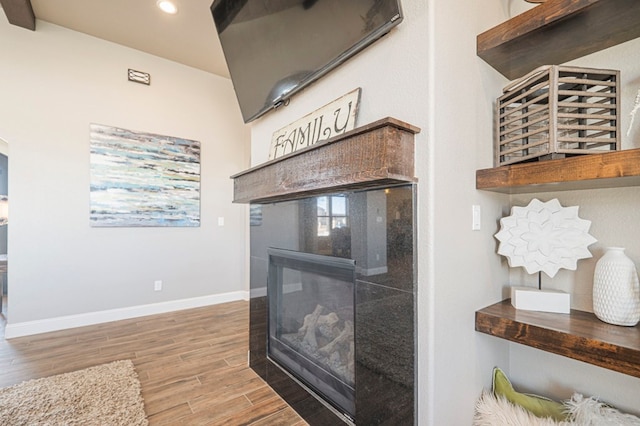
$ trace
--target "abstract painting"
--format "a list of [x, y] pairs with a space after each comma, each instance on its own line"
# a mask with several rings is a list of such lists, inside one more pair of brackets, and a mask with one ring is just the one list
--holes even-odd
[[120, 128], [96, 124], [90, 124], [90, 224], [95, 227], [198, 227], [200, 223], [200, 142], [181, 138], [133, 131]]

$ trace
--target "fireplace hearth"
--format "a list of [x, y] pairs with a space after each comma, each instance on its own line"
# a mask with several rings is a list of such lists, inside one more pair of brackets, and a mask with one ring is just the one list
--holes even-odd
[[[250, 366], [311, 425], [345, 424], [368, 425], [416, 424], [415, 355], [416, 292], [415, 185], [413, 175], [413, 135], [418, 129], [393, 119], [387, 119], [348, 133], [326, 143], [303, 150], [235, 176], [236, 201], [251, 202], [250, 254]], [[305, 155], [325, 169], [317, 187], [309, 186], [303, 168]], [[335, 155], [339, 155], [340, 166], [330, 167]], [[257, 187], [248, 183], [261, 181]], [[374, 145], [381, 151], [371, 152]], [[317, 163], [324, 155], [328, 160]]]

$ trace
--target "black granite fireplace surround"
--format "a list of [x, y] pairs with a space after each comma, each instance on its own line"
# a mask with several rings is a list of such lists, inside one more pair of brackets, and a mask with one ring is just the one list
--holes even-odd
[[415, 425], [415, 297], [416, 293], [414, 228], [415, 184], [406, 184], [349, 192], [326, 192], [305, 198], [251, 206], [250, 248], [251, 252], [250, 345], [250, 366], [263, 378], [311, 425], [355, 424], [360, 425]]

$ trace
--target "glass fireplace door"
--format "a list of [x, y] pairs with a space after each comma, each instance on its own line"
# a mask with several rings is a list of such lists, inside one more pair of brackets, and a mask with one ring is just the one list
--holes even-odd
[[269, 248], [268, 300], [269, 304], [268, 357], [340, 411], [352, 418], [355, 414], [354, 317], [355, 260], [280, 249]]

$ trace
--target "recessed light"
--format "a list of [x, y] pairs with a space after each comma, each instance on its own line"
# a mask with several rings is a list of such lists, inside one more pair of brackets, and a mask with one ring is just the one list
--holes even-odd
[[174, 2], [167, 0], [161, 0], [157, 1], [157, 6], [164, 12], [170, 14], [176, 14], [178, 10], [176, 5]]

